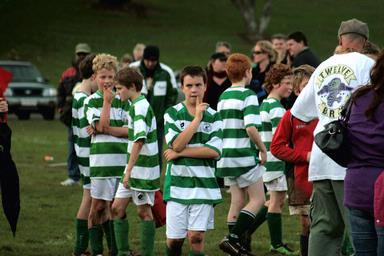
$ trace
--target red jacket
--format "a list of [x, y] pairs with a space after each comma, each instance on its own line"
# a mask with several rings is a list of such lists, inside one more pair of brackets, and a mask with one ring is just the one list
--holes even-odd
[[[294, 164], [295, 186], [306, 194], [309, 198], [312, 193], [312, 183], [308, 182], [308, 168], [309, 164], [307, 161], [307, 155], [311, 150], [314, 139], [313, 133], [318, 121], [317, 119], [307, 123], [300, 120], [292, 116], [290, 110], [285, 112], [285, 113], [279, 123], [272, 140], [270, 147], [271, 153], [276, 157], [280, 159]], [[288, 147], [291, 142], [293, 144], [293, 148]]]

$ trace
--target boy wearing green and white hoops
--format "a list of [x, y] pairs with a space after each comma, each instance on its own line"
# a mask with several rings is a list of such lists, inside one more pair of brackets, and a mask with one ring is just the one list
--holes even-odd
[[85, 113], [89, 124], [97, 131], [91, 137], [90, 160], [91, 195], [92, 201], [89, 217], [89, 232], [92, 251], [92, 255], [98, 255], [103, 253], [103, 246], [102, 242], [103, 230], [106, 235], [109, 250], [112, 255], [116, 255], [116, 247], [110, 211], [110, 205], [114, 197], [119, 179], [123, 173], [127, 161], [127, 157], [126, 153], [128, 132], [126, 110], [129, 105], [128, 102], [122, 102], [118, 96], [113, 94], [112, 89], [114, 85], [114, 80], [117, 69], [117, 61], [116, 57], [106, 54], [97, 54], [93, 61], [94, 79], [98, 86], [98, 91], [88, 97], [85, 101]]
[[165, 137], [168, 148], [164, 153], [167, 162], [167, 166], [164, 184], [164, 198], [167, 202], [166, 211], [166, 232], [167, 238], [166, 255], [181, 255], [183, 241], [188, 238], [190, 247], [189, 256], [204, 256], [204, 242], [205, 232], [209, 229], [213, 229], [214, 215], [213, 205], [221, 202], [221, 193], [215, 177], [215, 168], [216, 160], [220, 158], [222, 142], [221, 119], [217, 112], [209, 107], [202, 99], [206, 88], [207, 77], [205, 72], [200, 66], [186, 66], [181, 73], [181, 87], [185, 96], [185, 101], [168, 108], [164, 116], [165, 124]]
[[115, 196], [115, 200], [112, 206], [116, 239], [118, 250], [118, 255], [131, 255], [128, 243], [128, 224], [125, 211], [131, 198], [137, 207], [137, 211], [141, 221], [140, 225], [141, 255], [146, 256], [154, 255], [155, 225], [152, 214], [151, 208], [154, 204], [155, 198], [155, 191], [159, 190], [160, 182], [160, 172], [158, 152], [156, 124], [156, 120], [154, 112], [146, 98], [141, 93], [143, 77], [139, 72], [131, 68], [123, 68], [117, 73], [116, 78], [117, 82], [116, 87], [117, 93], [120, 97], [122, 101], [130, 101], [131, 105], [128, 112], [128, 162]]

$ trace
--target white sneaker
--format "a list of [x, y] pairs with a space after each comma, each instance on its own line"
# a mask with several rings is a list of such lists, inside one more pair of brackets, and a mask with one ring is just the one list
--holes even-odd
[[78, 183], [78, 181], [76, 181], [70, 178], [66, 179], [66, 180], [61, 182], [60, 184], [64, 186], [70, 186], [74, 185]]

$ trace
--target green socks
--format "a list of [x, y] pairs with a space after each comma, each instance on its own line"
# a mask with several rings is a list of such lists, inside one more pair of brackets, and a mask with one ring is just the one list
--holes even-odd
[[154, 252], [155, 229], [155, 224], [153, 220], [148, 221], [142, 220], [140, 224], [141, 230], [141, 255], [144, 256], [152, 256]]
[[251, 235], [266, 221], [267, 217], [268, 207], [267, 207], [263, 205], [257, 214], [253, 223], [248, 231], [249, 231], [250, 235]]
[[88, 230], [88, 220], [76, 219], [76, 239], [75, 243], [74, 252], [76, 254], [80, 254], [85, 252], [88, 246], [89, 237]]
[[124, 219], [117, 219], [113, 220], [114, 229], [118, 254], [118, 256], [125, 255], [130, 252], [129, 251], [130, 249], [129, 245], [129, 241], [128, 237], [129, 233], [129, 224], [127, 219], [126, 218]]
[[276, 248], [282, 245], [282, 222], [281, 213], [267, 213], [268, 226], [269, 230], [270, 237], [271, 241], [271, 245], [275, 248]]
[[117, 254], [117, 250], [115, 237], [113, 223], [113, 222], [109, 220], [103, 223], [102, 224], [102, 228], [106, 236], [107, 244], [110, 254], [115, 255]]
[[89, 231], [89, 234], [90, 242], [92, 253], [92, 255], [96, 255], [104, 253], [103, 252], [103, 229], [102, 231], [101, 225], [96, 225], [87, 231]]
[[243, 209], [242, 211], [241, 209], [239, 216], [235, 225], [229, 235], [229, 240], [235, 242], [239, 242], [240, 237], [249, 229], [249, 223], [253, 223], [255, 218], [255, 216], [253, 213]]

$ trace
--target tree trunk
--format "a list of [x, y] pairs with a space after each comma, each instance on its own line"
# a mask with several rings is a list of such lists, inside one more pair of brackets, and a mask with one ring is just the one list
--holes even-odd
[[259, 19], [258, 20], [255, 13], [256, 11], [256, 0], [230, 0], [236, 7], [240, 12], [244, 20], [246, 27], [247, 31], [246, 36], [247, 40], [254, 42], [262, 38], [265, 31], [269, 23], [271, 14], [272, 4], [272, 0], [267, 0], [263, 7], [263, 9]]

